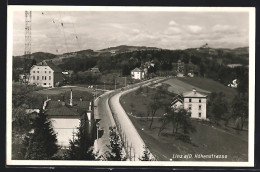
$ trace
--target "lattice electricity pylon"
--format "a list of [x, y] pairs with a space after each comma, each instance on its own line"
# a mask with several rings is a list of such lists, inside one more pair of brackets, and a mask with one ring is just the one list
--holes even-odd
[[25, 58], [24, 65], [24, 80], [22, 80], [26, 83], [28, 83], [29, 77], [29, 67], [31, 65], [27, 63], [29, 63], [29, 59], [31, 59], [31, 20], [32, 12], [30, 11], [25, 11], [25, 45], [24, 54]]

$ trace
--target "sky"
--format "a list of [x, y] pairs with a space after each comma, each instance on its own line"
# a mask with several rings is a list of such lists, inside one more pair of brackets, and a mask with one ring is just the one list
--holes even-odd
[[[143, 46], [156, 47], [166, 49], [182, 49], [199, 47], [207, 43], [213, 48], [233, 48], [249, 46], [249, 12], [177, 12], [165, 11], [73, 11], [32, 11], [31, 32], [31, 52], [47, 52], [55, 54], [59, 54], [88, 49], [98, 50], [121, 45]], [[15, 11], [13, 14], [13, 55], [24, 55], [25, 28], [25, 22], [24, 11]]]

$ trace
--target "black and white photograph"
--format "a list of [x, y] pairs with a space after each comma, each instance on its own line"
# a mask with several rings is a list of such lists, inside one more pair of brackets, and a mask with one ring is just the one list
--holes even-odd
[[249, 167], [254, 165], [255, 85], [255, 8], [251, 7], [135, 7], [79, 6], [22, 6], [8, 5], [7, 53], [7, 109], [6, 120], [7, 132], [6, 159], [7, 165], [31, 165], [110, 166], [216, 166]]

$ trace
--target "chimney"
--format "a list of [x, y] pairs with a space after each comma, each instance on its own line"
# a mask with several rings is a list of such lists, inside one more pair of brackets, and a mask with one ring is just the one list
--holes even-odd
[[196, 94], [196, 89], [194, 87], [192, 91], [195, 93], [193, 94]]
[[69, 103], [71, 107], [73, 104], [73, 99], [72, 94], [72, 90], [71, 88], [70, 99], [70, 103]]

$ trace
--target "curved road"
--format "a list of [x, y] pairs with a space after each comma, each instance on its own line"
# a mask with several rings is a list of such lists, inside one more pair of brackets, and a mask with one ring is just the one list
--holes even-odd
[[123, 108], [122, 107], [119, 101], [121, 95], [126, 94], [139, 88], [140, 85], [144, 86], [151, 84], [151, 81], [155, 81], [158, 82], [164, 79], [156, 78], [155, 79], [144, 81], [140, 83], [128, 86], [123, 92], [119, 89], [112, 91], [107, 92], [95, 100], [95, 119], [100, 118], [100, 129], [104, 130], [104, 133], [101, 138], [100, 137], [96, 143], [95, 141], [95, 150], [99, 150], [100, 155], [101, 154], [109, 150], [106, 146], [110, 144], [109, 141], [109, 126], [115, 126], [115, 119], [120, 124], [120, 130], [124, 135], [127, 139], [127, 144], [128, 146], [132, 145], [131, 155], [135, 154], [133, 159], [136, 160], [143, 155], [143, 146], [145, 145], [142, 139]]

